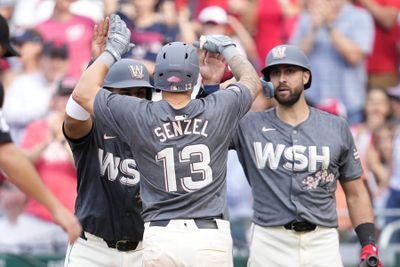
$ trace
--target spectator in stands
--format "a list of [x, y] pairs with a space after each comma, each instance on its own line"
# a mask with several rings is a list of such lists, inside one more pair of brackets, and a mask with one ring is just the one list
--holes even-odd
[[[55, 221], [62, 226], [69, 236], [69, 241], [72, 243], [78, 238], [82, 230], [77, 218], [72, 215], [72, 213], [67, 211], [50, 191], [45, 187], [38, 174], [31, 163], [24, 155], [12, 142], [9, 132], [9, 128], [2, 114], [2, 109], [4, 92], [2, 84], [0, 81], [0, 169], [10, 180], [14, 184], [27, 194], [34, 198], [45, 206], [51, 213]], [[0, 58], [5, 57], [10, 57], [19, 56], [16, 50], [11, 46], [9, 36], [9, 29], [7, 21], [0, 14]], [[9, 214], [12, 223], [19, 212], [18, 209]], [[4, 237], [8, 230], [0, 231]], [[31, 231], [30, 227], [23, 227], [24, 230]], [[20, 204], [17, 197], [17, 203], [11, 204], [12, 206]], [[8, 200], [4, 199], [0, 202], [4, 203]]]
[[377, 185], [382, 184], [382, 185], [386, 184], [385, 180], [389, 179], [379, 171], [380, 167], [377, 161], [375, 166], [372, 162], [368, 162], [368, 151], [370, 146], [373, 145], [375, 133], [388, 122], [391, 112], [389, 99], [385, 91], [379, 88], [373, 88], [368, 91], [365, 104], [364, 113], [364, 118], [362, 122], [351, 126], [351, 130], [359, 153], [361, 162], [363, 166], [364, 174], [371, 196], [372, 201], [374, 198], [374, 194], [378, 191]]
[[56, 241], [55, 236], [59, 235], [61, 227], [50, 224], [38, 223], [38, 219], [25, 213], [24, 212], [28, 199], [26, 195], [10, 182], [6, 180], [0, 187], [0, 211], [4, 213], [4, 217], [0, 217], [0, 253], [14, 253], [19, 254], [23, 253], [44, 255], [42, 254], [64, 253], [67, 242], [64, 233], [61, 238]]
[[58, 42], [49, 42], [44, 45], [42, 62], [41, 67], [43, 71], [48, 84], [53, 88], [52, 92], [56, 92], [55, 91], [57, 84], [62, 77], [67, 75], [68, 69], [68, 48], [66, 44]]
[[309, 57], [312, 69], [313, 79], [311, 88], [305, 92], [306, 98], [314, 104], [327, 97], [333, 97], [343, 102], [347, 110], [349, 124], [362, 121], [363, 108], [366, 94], [367, 74], [365, 63], [367, 57], [372, 50], [374, 32], [372, 16], [366, 11], [358, 8], [346, 0], [327, 1], [323, 0], [308, 0], [306, 10], [301, 14], [291, 42], [301, 48]]
[[255, 66], [260, 66], [260, 63], [255, 42], [249, 32], [245, 28], [241, 22], [235, 17], [228, 14], [223, 8], [216, 6], [210, 6], [203, 9], [199, 14], [198, 19], [201, 24], [201, 30], [200, 34], [208, 35], [211, 34], [221, 34], [228, 35], [238, 44], [239, 44], [244, 51], [250, 61]]
[[14, 8], [16, 0], [1, 0], [0, 3], [0, 15], [4, 17], [6, 20], [10, 20], [13, 14], [14, 10]]
[[400, 51], [397, 46], [400, 38], [400, 26], [397, 22], [397, 16], [400, 10], [400, 1], [396, 0], [353, 0], [357, 3], [364, 7], [373, 16], [375, 25], [375, 39], [372, 53], [368, 59], [368, 84], [369, 88], [377, 87], [387, 89], [396, 86], [399, 82], [399, 73], [398, 69], [400, 61]]
[[[393, 152], [392, 161], [393, 161], [390, 179], [389, 184], [390, 189], [388, 198], [386, 204], [386, 209], [399, 209], [400, 207], [400, 150], [400, 85], [396, 86], [398, 87], [391, 88], [387, 91], [391, 101], [392, 111], [393, 109], [394, 122], [396, 125], [393, 147]], [[397, 213], [392, 216], [386, 216], [386, 225], [397, 220], [400, 220], [400, 214]], [[400, 243], [400, 234], [398, 233], [393, 237], [393, 241]]]
[[[24, 137], [21, 144], [21, 148], [25, 151], [29, 158], [34, 163], [39, 174], [45, 184], [59, 200], [69, 211], [73, 212], [75, 203], [77, 182], [76, 179], [76, 172], [73, 161], [72, 154], [62, 132], [62, 125], [65, 107], [69, 97], [76, 83], [76, 79], [72, 77], [65, 77], [60, 82], [56, 92], [52, 99], [52, 108], [50, 113], [44, 119], [33, 122], [28, 126]], [[58, 226], [54, 224], [49, 213], [41, 204], [31, 198], [27, 203], [26, 214], [31, 216], [37, 227], [47, 228], [48, 232], [43, 234], [44, 238], [48, 239], [48, 243], [55, 243], [57, 248], [61, 251], [66, 250], [65, 234]]]
[[384, 213], [389, 191], [389, 184], [390, 174], [393, 168], [393, 155], [394, 137], [397, 125], [389, 121], [384, 124], [375, 130], [373, 141], [368, 148], [367, 155], [367, 164], [370, 170], [367, 174], [368, 185], [372, 194], [373, 205], [376, 216], [376, 222], [377, 230], [380, 231], [385, 223], [385, 218]]
[[41, 63], [43, 48], [43, 38], [37, 31], [29, 29], [18, 34], [13, 38], [15, 43], [19, 49], [21, 56], [17, 59], [20, 64], [20, 69], [14, 69], [9, 71], [4, 77], [5, 97], [3, 111], [4, 116], [9, 124], [12, 138], [18, 146], [24, 133], [26, 127], [30, 122], [44, 117], [48, 110], [52, 92], [47, 83], [41, 67]]
[[[135, 46], [132, 50], [132, 57], [135, 59], [141, 60], [146, 66], [150, 73], [152, 73], [154, 68], [154, 62], [157, 54], [161, 47], [165, 44], [176, 40], [178, 33], [178, 27], [169, 25], [163, 20], [165, 20], [156, 9], [158, 1], [156, 0], [130, 0], [134, 9], [134, 19], [130, 23], [134, 28], [130, 28], [131, 32], [131, 38]], [[129, 28], [129, 23], [127, 23], [127, 24]]]
[[76, 78], [77, 79], [85, 68], [90, 58], [91, 48], [92, 33], [94, 25], [94, 21], [89, 18], [73, 14], [70, 10], [71, 4], [77, 0], [55, 0], [54, 10], [51, 18], [37, 25], [36, 28], [44, 37], [45, 41], [54, 41], [67, 44], [69, 53], [69, 68], [68, 75]]
[[37, 24], [42, 22], [50, 17], [54, 8], [55, 4], [55, 0], [28, 0], [30, 1], [22, 0], [15, 0], [15, 5], [13, 15], [11, 21], [10, 21], [13, 26], [19, 29], [23, 29], [32, 28], [36, 26]]
[[274, 47], [279, 44], [287, 43], [292, 33], [294, 24], [303, 8], [303, 0], [261, 0], [257, 1], [241, 0], [228, 0], [229, 7], [228, 11], [238, 17], [254, 37], [259, 57], [259, 62], [263, 62], [268, 52]]

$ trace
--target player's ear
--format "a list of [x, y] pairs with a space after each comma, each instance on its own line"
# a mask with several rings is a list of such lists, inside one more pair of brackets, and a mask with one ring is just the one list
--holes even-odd
[[303, 85], [305, 85], [309, 82], [311, 74], [308, 70], [304, 70], [306, 71], [303, 71]]

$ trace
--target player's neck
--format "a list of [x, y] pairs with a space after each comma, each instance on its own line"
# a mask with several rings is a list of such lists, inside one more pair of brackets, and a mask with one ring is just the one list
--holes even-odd
[[276, 108], [276, 112], [279, 119], [287, 124], [288, 124], [295, 127], [303, 122], [308, 118], [310, 111], [309, 107], [304, 99], [305, 98], [300, 98], [298, 102], [297, 102], [293, 105], [289, 107], [288, 106], [278, 105]]
[[162, 98], [166, 101], [175, 109], [180, 109], [185, 107], [191, 100], [191, 91], [182, 92], [176, 93], [177, 92], [171, 93], [173, 92], [168, 92], [164, 91], [163, 93], [162, 91]]

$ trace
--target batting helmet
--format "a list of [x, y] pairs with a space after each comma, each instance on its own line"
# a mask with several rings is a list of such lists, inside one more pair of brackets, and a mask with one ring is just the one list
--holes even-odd
[[103, 84], [103, 88], [110, 90], [111, 89], [121, 89], [142, 88], [146, 88], [147, 90], [146, 98], [150, 100], [152, 95], [153, 87], [149, 81], [149, 74], [147, 69], [144, 64], [136, 60], [124, 58], [116, 62], [110, 69], [105, 79]]
[[312, 78], [311, 73], [311, 67], [309, 61], [307, 57], [298, 47], [291, 45], [278, 45], [271, 50], [268, 54], [265, 61], [266, 66], [260, 71], [263, 73], [265, 81], [270, 81], [270, 77], [269, 77], [271, 70], [274, 66], [279, 65], [285, 64], [298, 66], [303, 68], [310, 72], [310, 76], [309, 81], [305, 85], [305, 89], [308, 89], [311, 85]]
[[172, 92], [180, 92], [192, 90], [197, 82], [199, 71], [199, 60], [195, 46], [181, 42], [172, 42], [163, 46], [157, 55], [154, 74], [154, 82], [156, 89]]

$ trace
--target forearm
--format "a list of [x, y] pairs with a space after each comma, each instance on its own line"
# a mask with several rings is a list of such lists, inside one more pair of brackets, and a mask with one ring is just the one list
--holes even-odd
[[258, 60], [258, 54], [255, 42], [253, 38], [240, 22], [236, 22], [238, 23], [231, 23], [231, 28], [233, 29], [240, 40], [243, 47], [250, 61], [255, 62]]
[[301, 7], [299, 3], [295, 4], [293, 3], [289, 0], [280, 0], [278, 1], [282, 10], [283, 15], [286, 17], [292, 17], [298, 15], [301, 11]]
[[314, 47], [315, 37], [317, 29], [318, 28], [311, 28], [309, 32], [302, 40], [298, 45], [299, 48], [307, 55], [311, 53]]
[[367, 0], [363, 0], [365, 1], [362, 1], [363, 6], [368, 10], [375, 20], [377, 24], [385, 30], [390, 30], [395, 24], [397, 20], [398, 11], [395, 7], [387, 6], [381, 6], [377, 4], [373, 1]]
[[364, 54], [362, 50], [355, 43], [349, 39], [336, 29], [332, 28], [330, 32], [331, 39], [335, 48], [345, 59], [349, 64], [354, 65], [358, 63], [364, 58]]
[[57, 208], [61, 206], [60, 202], [55, 197], [45, 186], [32, 164], [18, 148], [12, 143], [8, 143], [6, 144], [0, 145], [0, 167], [14, 184], [22, 191], [42, 204], [53, 213]]
[[35, 164], [44, 150], [47, 146], [47, 144], [41, 144], [37, 145], [31, 149], [27, 150], [23, 150], [23, 152], [30, 161], [34, 164]]
[[351, 221], [354, 228], [363, 223], [374, 223], [374, 216], [370, 198], [365, 185], [362, 181], [359, 182], [357, 190], [353, 190], [352, 194], [346, 194], [346, 198], [349, 212]]
[[[112, 60], [114, 60], [111, 54], [105, 52], [90, 66], [85, 70], [80, 79], [72, 94], [73, 99], [88, 112], [93, 115], [94, 113], [93, 109], [95, 96], [100, 89], [108, 72], [109, 68], [113, 63]], [[105, 56], [106, 60], [102, 60]]]
[[253, 101], [261, 89], [261, 83], [258, 75], [256, 71], [249, 61], [241, 55], [237, 54], [228, 61], [228, 64], [236, 80], [245, 85], [250, 91]]

